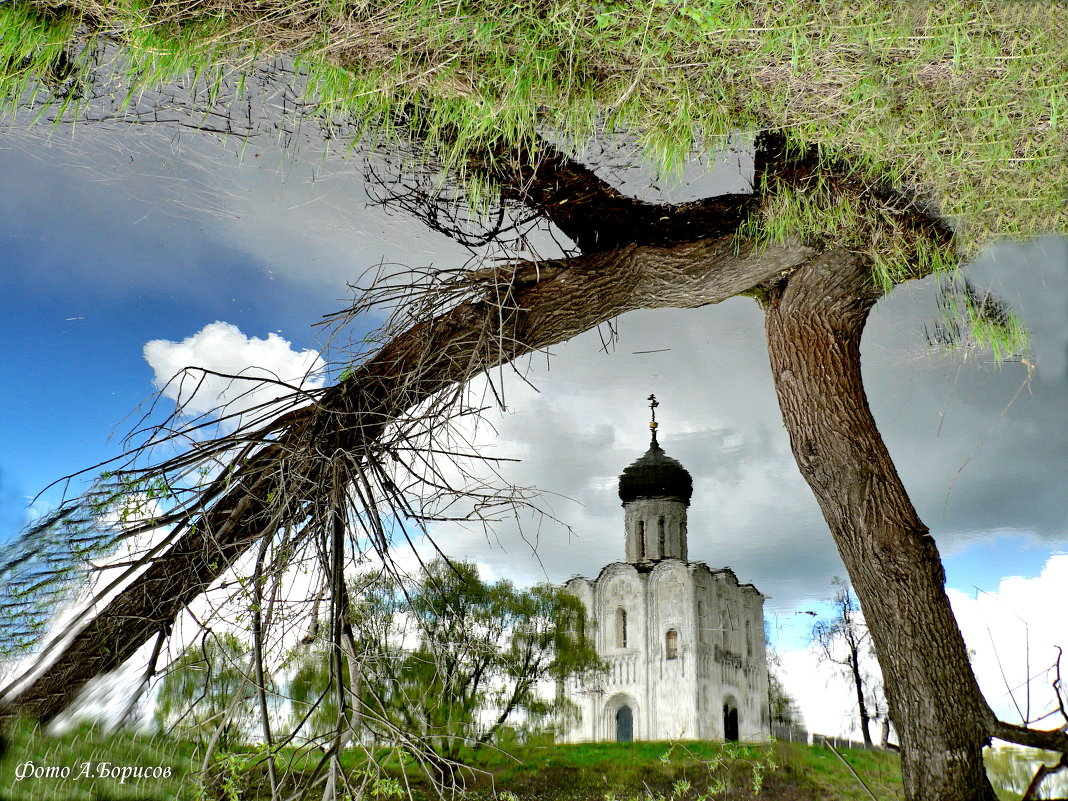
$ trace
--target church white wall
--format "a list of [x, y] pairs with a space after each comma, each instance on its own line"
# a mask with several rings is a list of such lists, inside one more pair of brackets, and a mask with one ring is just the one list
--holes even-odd
[[685, 562], [687, 558], [687, 522], [686, 505], [681, 501], [671, 498], [641, 498], [624, 505], [625, 558], [628, 563], [637, 563], [647, 560], [658, 560], [666, 558], [677, 558]]
[[[697, 725], [695, 644], [696, 624], [693, 611], [692, 579], [687, 564], [674, 558], [656, 564], [648, 577], [650, 603], [648, 613], [651, 622], [648, 648], [652, 703], [651, 739], [693, 739], [700, 736]], [[667, 634], [675, 631], [675, 658], [669, 659]]]
[[[643, 578], [631, 564], [616, 563], [605, 568], [597, 580], [594, 590], [596, 615], [598, 620], [599, 652], [608, 662], [609, 668], [604, 696], [607, 702], [600, 720], [594, 720], [596, 738], [615, 740], [614, 710], [625, 704], [631, 707], [634, 719], [634, 735], [636, 739], [650, 739], [650, 732], [648, 726], [650, 701], [648, 691], [648, 669], [645, 650], [648, 633], [647, 598]], [[625, 621], [620, 620], [620, 611], [626, 614]]]
[[[763, 741], [768, 735], [766, 656], [763, 635], [763, 596], [750, 585], [740, 585], [731, 570], [711, 571], [703, 564], [670, 559], [653, 564], [615, 563], [606, 567], [596, 580], [574, 579], [565, 586], [585, 604], [598, 651], [609, 665], [609, 673], [594, 686], [569, 685], [565, 691], [581, 712], [581, 723], [560, 738], [566, 742], [616, 740], [616, 711], [625, 704], [633, 711], [634, 739], [724, 739], [724, 705], [736, 707], [740, 740]], [[626, 612], [626, 645], [621, 644], [619, 610]], [[668, 631], [675, 631], [675, 658], [668, 659]]]

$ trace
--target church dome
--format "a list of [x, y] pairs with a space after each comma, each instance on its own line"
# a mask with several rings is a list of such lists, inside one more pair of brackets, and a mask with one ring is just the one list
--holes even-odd
[[675, 498], [688, 505], [693, 491], [692, 477], [679, 461], [666, 455], [657, 442], [655, 434], [649, 449], [644, 455], [624, 469], [619, 478], [619, 496], [624, 504], [640, 498], [661, 497]]

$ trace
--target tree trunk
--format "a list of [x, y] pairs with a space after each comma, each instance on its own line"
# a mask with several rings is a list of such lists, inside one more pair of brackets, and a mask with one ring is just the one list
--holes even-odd
[[856, 254], [837, 249], [801, 267], [773, 290], [766, 312], [766, 329], [771, 366], [781, 410], [799, 468], [818, 500], [868, 621], [884, 676], [886, 697], [901, 740], [903, 784], [908, 801], [993, 801], [994, 797], [981, 757], [993, 717], [977, 686], [964, 644], [944, 590], [944, 574], [935, 543], [914, 510], [879, 433], [867, 403], [860, 370], [860, 340], [868, 314], [878, 298], [867, 261]]
[[859, 668], [859, 650], [855, 642], [850, 641], [851, 672], [857, 697], [859, 719], [864, 744], [871, 747], [873, 743], [870, 732], [870, 717], [865, 703], [863, 679]]
[[384, 346], [349, 378], [328, 389], [316, 404], [295, 410], [276, 421], [279, 440], [250, 455], [233, 474], [233, 486], [196, 515], [170, 549], [154, 559], [142, 574], [114, 597], [68, 641], [44, 656], [48, 666], [13, 681], [0, 690], [0, 718], [18, 714], [48, 721], [61, 712], [93, 676], [117, 668], [158, 631], [169, 629], [176, 615], [262, 537], [272, 535], [280, 524], [275, 495], [294, 505], [314, 504], [331, 454], [348, 453], [355, 460], [369, 455], [383, 429], [409, 408], [488, 369], [535, 350], [559, 343], [624, 313], [640, 308], [693, 307], [719, 302], [791, 270], [813, 254], [813, 249], [795, 244], [761, 250], [728, 236], [667, 246], [632, 246], [578, 258], [517, 264], [490, 283], [483, 299], [462, 303], [436, 318], [419, 322]]
[[884, 716], [881, 720], [881, 728], [880, 747], [884, 749], [888, 749], [892, 747], [889, 741], [891, 721], [884, 713]]

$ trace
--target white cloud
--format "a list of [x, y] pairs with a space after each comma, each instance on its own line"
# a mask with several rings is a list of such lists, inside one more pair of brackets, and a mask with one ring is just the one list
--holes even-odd
[[[1051, 710], [1054, 701], [1051, 669], [1057, 657], [1057, 646], [1068, 649], [1068, 620], [1064, 613], [1068, 592], [1068, 553], [1059, 553], [1050, 558], [1039, 576], [1031, 578], [1007, 577], [1002, 580], [997, 591], [970, 596], [950, 588], [948, 593], [967, 646], [972, 653], [972, 662], [981, 688], [997, 714], [1009, 722], [1020, 722], [1021, 714], [1036, 718]], [[1048, 728], [1063, 722], [1056, 717], [1039, 724], [1040, 728]], [[1068, 663], [1062, 669], [1068, 674]]]
[[298, 387], [307, 390], [323, 387], [325, 362], [314, 350], [295, 351], [287, 340], [272, 332], [264, 339], [245, 336], [235, 325], [216, 321], [180, 342], [153, 339], [144, 346], [144, 357], [155, 373], [154, 382], [164, 396], [176, 401], [187, 415], [213, 414], [225, 406], [225, 414], [239, 414], [289, 394]]
[[[836, 666], [820, 661], [814, 647], [801, 649], [780, 651], [781, 669], [778, 673], [786, 691], [796, 702], [803, 715], [806, 728], [812, 733], [860, 739], [855, 693], [848, 679], [843, 677]], [[881, 735], [877, 724], [873, 724], [871, 732], [874, 739]]]
[[[1055, 708], [1051, 669], [1057, 657], [1057, 645], [1068, 649], [1068, 619], [1064, 614], [1068, 585], [1068, 553], [1053, 554], [1037, 578], [1009, 577], [1002, 580], [997, 591], [970, 596], [952, 588], [947, 591], [968, 649], [972, 654], [972, 665], [983, 693], [1001, 719], [1018, 724], [1029, 711], [1032, 721]], [[825, 663], [820, 663], [813, 648], [781, 649], [782, 677], [787, 692], [796, 699], [811, 732], [857, 737], [856, 707], [850, 684]], [[1040, 728], [1051, 728], [1063, 722], [1057, 716], [1035, 724]], [[1028, 700], [1027, 676], [1031, 678]], [[1061, 667], [1068, 674], [1068, 662]], [[1015, 705], [1007, 687], [1015, 698]]]

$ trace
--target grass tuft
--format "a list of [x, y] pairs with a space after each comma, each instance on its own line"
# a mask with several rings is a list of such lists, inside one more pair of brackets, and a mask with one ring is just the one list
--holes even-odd
[[[103, 40], [121, 43], [131, 96], [182, 78], [217, 90], [226, 75], [283, 53], [297, 59], [318, 114], [356, 116], [380, 145], [407, 143], [417, 114], [419, 138], [446, 169], [462, 164], [464, 151], [493, 142], [519, 144], [546, 130], [577, 148], [606, 131], [631, 131], [654, 168], [670, 175], [704, 142], [707, 148], [731, 133], [780, 130], [802, 147], [819, 144], [828, 159], [847, 157], [881, 180], [916, 190], [957, 225], [957, 246], [970, 251], [995, 238], [1068, 231], [1068, 58], [1068, 18], [1055, 0], [1008, 4], [995, 0], [950, 0], [938, 4], [872, 0], [785, 0], [760, 4], [742, 0], [653, 0], [649, 2], [549, 0], [70, 0], [60, 12], [51, 0], [23, 0], [0, 8], [0, 94], [12, 106], [39, 92], [52, 94], [60, 114], [75, 111], [79, 95], [70, 86], [92, 84], [93, 51]], [[764, 235], [774, 240], [791, 221], [801, 224], [804, 233], [872, 227], [845, 198], [792, 198], [776, 198], [763, 217]], [[877, 238], [878, 280], [893, 283], [913, 273], [914, 265], [898, 266], [902, 249], [890, 235]], [[918, 258], [939, 261], [944, 254], [929, 246]]]

